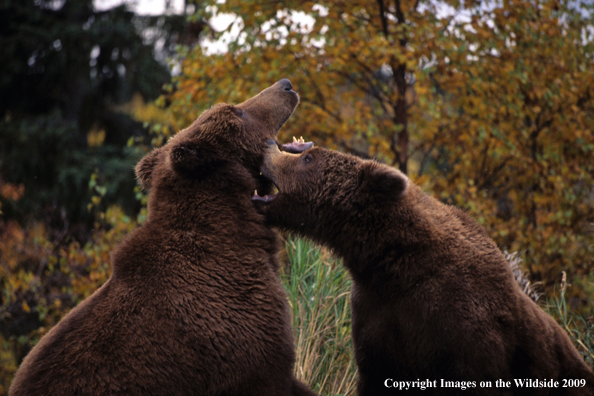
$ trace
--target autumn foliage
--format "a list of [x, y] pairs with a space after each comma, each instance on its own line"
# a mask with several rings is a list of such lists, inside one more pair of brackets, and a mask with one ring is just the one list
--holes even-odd
[[594, 292], [592, 269], [594, 265], [594, 72], [594, 32], [587, 16], [594, 12], [593, 7], [558, 1], [446, 2], [368, 0], [304, 2], [300, 1], [271, 2], [228, 0], [223, 4], [210, 0], [201, 17], [207, 19], [218, 13], [235, 15], [236, 19], [225, 31], [211, 31], [212, 39], [225, 40], [227, 51], [206, 50], [203, 46], [181, 49], [181, 73], [170, 87], [171, 113], [179, 125], [186, 125], [216, 101], [238, 102], [284, 76], [291, 79], [303, 102], [278, 138], [283, 140], [302, 135], [316, 144], [382, 160], [395, 165], [407, 173], [428, 192], [442, 200], [468, 210], [484, 227], [502, 249], [520, 253], [534, 281], [541, 281], [549, 294], [561, 279], [561, 271], [566, 271], [573, 286], [570, 302], [574, 309], [591, 310], [588, 302]]
[[[120, 240], [136, 226], [135, 222], [123, 214], [120, 208], [114, 207], [105, 212], [93, 238], [83, 246], [79, 243], [65, 238], [49, 229], [40, 221], [31, 223], [24, 228], [15, 221], [0, 221], [0, 287], [2, 291], [0, 311], [0, 395], [6, 394], [11, 381], [21, 361], [34, 345], [71, 309], [95, 291], [107, 280], [111, 273], [110, 254]], [[3, 198], [8, 198], [3, 194], [10, 188], [3, 184], [2, 189]]]

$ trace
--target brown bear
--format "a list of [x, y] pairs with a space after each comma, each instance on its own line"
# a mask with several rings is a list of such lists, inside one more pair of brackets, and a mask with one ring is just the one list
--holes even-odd
[[226, 395], [316, 395], [293, 377], [294, 345], [287, 298], [277, 273], [277, 237], [251, 203], [251, 196], [256, 188], [266, 191], [271, 184], [259, 176], [267, 139], [272, 138], [293, 112], [299, 100], [289, 81], [283, 79], [240, 105], [219, 104], [204, 112], [191, 126], [175, 135], [167, 144], [144, 157], [136, 167], [138, 181], [143, 188], [150, 191], [147, 221], [122, 242], [112, 256], [113, 274], [100, 289], [74, 309], [43, 337], [23, 361], [10, 388], [10, 395]]
[[352, 302], [352, 330], [356, 361], [359, 369], [358, 393], [367, 396], [390, 395], [399, 390], [406, 390], [406, 394], [541, 395], [594, 395], [594, 376], [561, 327], [520, 289], [505, 258], [483, 228], [464, 212], [430, 197], [398, 170], [376, 162], [321, 148], [312, 148], [300, 154], [281, 153], [271, 140], [261, 171], [277, 185], [279, 193], [253, 199], [271, 225], [309, 238], [330, 248], [342, 258], [353, 279]]

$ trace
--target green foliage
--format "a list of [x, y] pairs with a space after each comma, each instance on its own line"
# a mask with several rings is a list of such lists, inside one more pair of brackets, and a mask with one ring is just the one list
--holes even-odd
[[58, 111], [50, 114], [18, 120], [7, 119], [0, 121], [0, 132], [2, 143], [0, 147], [0, 173], [8, 181], [21, 182], [26, 190], [21, 200], [6, 200], [2, 210], [8, 218], [24, 219], [31, 218], [30, 214], [35, 214], [39, 220], [44, 215], [63, 217], [59, 210], [66, 210], [68, 221], [74, 222], [92, 218], [86, 206], [91, 200], [92, 191], [88, 188], [92, 173], [96, 175], [96, 183], [100, 183], [105, 190], [103, 202], [118, 203], [130, 213], [138, 210], [139, 204], [134, 200], [133, 190], [135, 183], [133, 167], [142, 154], [137, 148], [119, 148], [113, 145], [104, 145], [97, 147], [87, 147], [86, 141], [80, 142], [78, 138], [78, 131], [75, 123], [65, 121]]
[[[21, 224], [35, 220], [52, 221], [52, 227], [61, 228], [64, 223], [78, 227], [81, 241], [90, 236], [80, 225], [91, 226], [96, 212], [86, 210], [92, 193], [95, 201], [101, 196], [100, 211], [113, 204], [118, 204], [131, 214], [139, 210], [133, 191], [134, 180], [132, 169], [141, 154], [137, 149], [126, 147], [130, 138], [139, 139], [148, 136], [147, 128], [121, 107], [135, 95], [152, 100], [160, 94], [162, 85], [170, 79], [168, 67], [155, 59], [155, 44], [158, 39], [164, 48], [158, 52], [162, 57], [167, 54], [175, 39], [180, 38], [176, 33], [188, 26], [184, 16], [141, 17], [128, 10], [125, 5], [102, 11], [94, 10], [93, 0], [8, 0], [0, 2], [0, 99], [0, 174], [6, 182], [25, 185], [25, 195], [17, 203], [4, 201], [5, 217], [19, 220]], [[92, 174], [96, 174], [96, 185], [106, 189], [104, 195], [89, 191], [88, 184]]]
[[82, 121], [88, 128], [109, 101], [119, 103], [128, 100], [132, 92], [140, 92], [146, 97], [157, 97], [160, 92], [160, 85], [169, 79], [168, 69], [154, 59], [152, 45], [145, 45], [140, 32], [136, 30], [134, 14], [122, 6], [103, 11], [94, 11], [93, 0], [67, 0], [59, 2], [48, 0], [7, 0], [0, 3], [0, 34], [3, 44], [0, 48], [0, 56], [3, 60], [0, 84], [0, 115], [7, 111], [46, 112], [59, 105], [68, 119]]

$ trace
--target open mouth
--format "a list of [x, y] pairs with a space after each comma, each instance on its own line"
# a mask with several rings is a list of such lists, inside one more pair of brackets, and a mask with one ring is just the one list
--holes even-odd
[[[268, 177], [261, 172], [260, 173], [257, 178], [258, 186], [252, 197], [252, 201], [256, 201], [264, 203], [269, 203], [275, 200], [280, 193], [278, 187], [273, 180]], [[284, 151], [298, 154], [312, 147], [314, 142], [305, 142], [302, 136], [298, 140], [294, 137], [292, 143], [283, 144], [279, 147]], [[277, 143], [273, 140], [268, 140], [269, 147], [274, 147]]]
[[271, 180], [265, 177], [264, 175], [260, 174], [260, 178], [265, 179], [269, 184], [264, 188], [267, 188], [266, 192], [260, 191], [260, 194], [258, 190], [254, 191], [254, 195], [252, 196], [252, 200], [267, 203], [271, 202], [276, 199], [280, 192], [278, 188], [275, 183]]

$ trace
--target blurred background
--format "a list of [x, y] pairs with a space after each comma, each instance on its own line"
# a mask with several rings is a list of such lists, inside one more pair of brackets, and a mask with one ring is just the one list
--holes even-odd
[[280, 142], [301, 136], [319, 145], [386, 162], [404, 171], [430, 195], [466, 210], [481, 223], [502, 250], [515, 253], [528, 277], [544, 292], [543, 305], [556, 300], [558, 313], [574, 312], [580, 319], [561, 318], [571, 331], [584, 335], [579, 341], [592, 350], [594, 271], [594, 1], [519, 1], [357, 0], [300, 1], [214, 0], [2, 0], [0, 6], [0, 395], [4, 393], [24, 355], [61, 317], [100, 286], [110, 275], [109, 253], [120, 240], [146, 218], [146, 196], [137, 188], [132, 167], [143, 155], [192, 122], [203, 111], [218, 102], [239, 103], [282, 78], [288, 77], [301, 97], [301, 105], [279, 134]]

